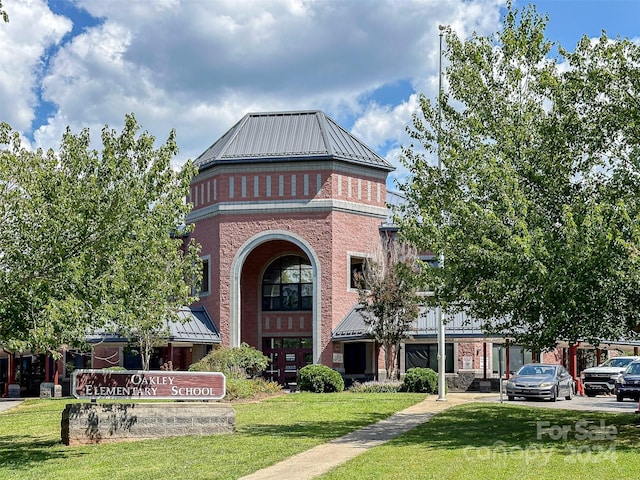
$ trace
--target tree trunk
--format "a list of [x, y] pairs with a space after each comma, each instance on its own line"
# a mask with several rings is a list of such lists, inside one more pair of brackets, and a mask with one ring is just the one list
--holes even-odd
[[385, 343], [383, 347], [385, 354], [385, 360], [386, 380], [393, 380], [395, 377], [395, 360], [394, 362], [395, 357], [393, 345], [389, 343]]
[[148, 371], [150, 368], [150, 359], [152, 351], [153, 345], [153, 341], [150, 341], [149, 338], [143, 337], [139, 340], [140, 346], [140, 350], [142, 366], [142, 371]]

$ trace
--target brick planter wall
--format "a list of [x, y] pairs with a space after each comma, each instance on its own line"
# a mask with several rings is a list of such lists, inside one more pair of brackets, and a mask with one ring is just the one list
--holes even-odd
[[61, 429], [62, 442], [66, 445], [75, 445], [127, 441], [189, 435], [209, 435], [235, 432], [235, 412], [229, 404], [197, 402], [167, 403], [89, 403], [67, 404], [62, 414]]

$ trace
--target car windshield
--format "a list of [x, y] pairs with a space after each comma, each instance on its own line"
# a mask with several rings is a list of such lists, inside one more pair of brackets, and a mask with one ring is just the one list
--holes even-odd
[[629, 365], [625, 373], [628, 374], [636, 375], [640, 375], [640, 362], [634, 362]]
[[630, 364], [633, 360], [634, 359], [622, 358], [613, 358], [604, 362], [601, 366], [604, 367], [625, 367]]
[[515, 375], [524, 376], [549, 375], [555, 375], [555, 367], [548, 366], [524, 365]]

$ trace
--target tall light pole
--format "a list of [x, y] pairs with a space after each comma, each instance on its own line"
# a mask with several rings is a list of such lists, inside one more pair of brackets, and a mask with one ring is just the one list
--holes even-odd
[[[446, 380], [445, 371], [446, 365], [445, 332], [445, 323], [444, 314], [440, 301], [437, 306], [437, 324], [438, 330], [437, 334], [438, 340], [438, 401], [446, 401], [445, 391], [446, 389]], [[440, 150], [442, 119], [441, 105], [442, 97], [442, 46], [444, 31], [447, 27], [443, 25], [439, 25], [439, 72], [438, 95], [438, 123], [437, 146], [437, 151], [438, 169], [442, 172], [442, 166]], [[438, 268], [444, 268], [444, 254], [440, 252], [438, 260], [439, 264]]]

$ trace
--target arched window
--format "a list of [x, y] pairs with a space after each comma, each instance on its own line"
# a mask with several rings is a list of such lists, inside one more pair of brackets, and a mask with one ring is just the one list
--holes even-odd
[[306, 259], [293, 255], [280, 257], [270, 264], [264, 274], [262, 284], [262, 311], [312, 310], [313, 280], [313, 274], [311, 265]]

